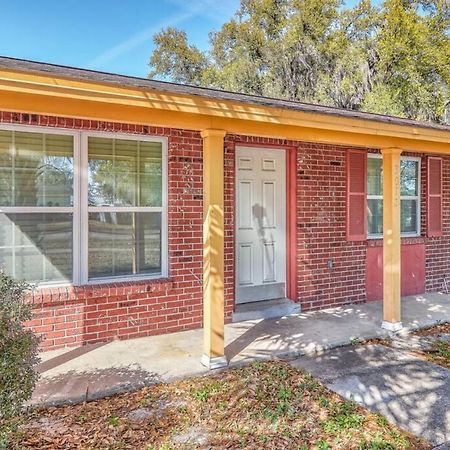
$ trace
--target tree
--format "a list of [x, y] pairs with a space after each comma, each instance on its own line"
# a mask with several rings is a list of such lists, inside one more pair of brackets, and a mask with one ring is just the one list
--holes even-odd
[[187, 36], [185, 32], [169, 27], [154, 36], [154, 41], [156, 48], [151, 57], [150, 64], [154, 69], [150, 74], [151, 77], [161, 77], [168, 78], [177, 83], [197, 85], [202, 84], [202, 74], [206, 67], [206, 56], [194, 46], [188, 44], [187, 40]]
[[359, 109], [366, 95], [371, 90], [377, 56], [374, 47], [374, 36], [378, 19], [378, 10], [372, 6], [370, 0], [362, 0], [355, 8], [342, 11], [337, 22], [337, 28], [333, 35], [333, 40], [327, 51], [330, 56], [328, 66], [320, 75], [319, 92], [317, 99], [320, 103], [350, 109]]
[[238, 11], [219, 31], [210, 33], [210, 48], [204, 52], [189, 44], [185, 33], [171, 28], [156, 35], [154, 39], [156, 47], [150, 61], [152, 75], [175, 81], [247, 93], [407, 117], [424, 120], [443, 121], [446, 102], [449, 96], [450, 73], [450, 3], [446, 0], [386, 0], [381, 7], [374, 7], [370, 0], [362, 0], [354, 8], [343, 8], [342, 0], [242, 0]]
[[[386, 0], [376, 43], [378, 60], [374, 94], [382, 93], [383, 103], [374, 100], [374, 96], [369, 96], [366, 105], [376, 112], [389, 113], [392, 107], [398, 115], [417, 119], [439, 121], [443, 116], [443, 109], [448, 93], [450, 79], [449, 40], [448, 34], [449, 22], [442, 16], [450, 7], [436, 7], [428, 1], [424, 4], [407, 0]], [[420, 14], [421, 8], [426, 8], [429, 14]]]

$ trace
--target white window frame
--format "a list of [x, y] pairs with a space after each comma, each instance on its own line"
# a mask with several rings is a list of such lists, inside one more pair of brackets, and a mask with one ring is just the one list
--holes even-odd
[[73, 205], [66, 207], [42, 207], [38, 206], [20, 207], [6, 207], [0, 206], [0, 213], [67, 213], [72, 214], [73, 218], [72, 241], [72, 275], [73, 283], [58, 282], [42, 282], [38, 286], [66, 286], [71, 284], [75, 284], [74, 281], [79, 279], [79, 270], [80, 264], [79, 255], [79, 251], [75, 251], [80, 247], [80, 229], [76, 226], [76, 218], [79, 214], [79, 183], [80, 179], [79, 174], [80, 146], [80, 134], [74, 130], [56, 128], [9, 124], [0, 124], [0, 130], [5, 131], [27, 132], [32, 133], [62, 135], [68, 135], [73, 137], [73, 167], [74, 171], [73, 198]]
[[[401, 156], [401, 161], [409, 160], [418, 162], [418, 187], [417, 192], [419, 193], [415, 196], [402, 196], [401, 194], [400, 200], [416, 200], [417, 227], [415, 232], [401, 232], [401, 237], [419, 237], [421, 233], [421, 214], [420, 216], [421, 209], [420, 205], [421, 201], [421, 158], [412, 156]], [[375, 233], [371, 233], [368, 231], [367, 239], [382, 239], [384, 234]], [[366, 198], [367, 200], [374, 199], [379, 200], [383, 200], [383, 195], [373, 195], [367, 194]], [[378, 159], [382, 159], [382, 155], [375, 153], [369, 153], [368, 158]], [[367, 177], [368, 175], [368, 168], [367, 170]]]
[[[81, 141], [81, 173], [85, 174], [86, 179], [81, 185], [81, 190], [80, 194], [81, 202], [81, 221], [80, 225], [81, 233], [81, 259], [84, 263], [81, 268], [81, 282], [84, 284], [95, 284], [112, 282], [163, 278], [168, 276], [168, 220], [167, 215], [168, 197], [168, 168], [167, 153], [168, 139], [164, 137], [141, 136], [141, 135], [110, 132], [82, 132]], [[107, 206], [97, 207], [88, 205], [88, 183], [87, 179], [88, 169], [88, 139], [92, 137], [129, 140], [139, 141], [158, 142], [162, 144], [162, 203], [161, 207], [147, 207], [131, 206], [123, 207]], [[161, 212], [161, 274], [152, 275], [146, 274], [139, 274], [132, 276], [128, 275], [112, 277], [93, 278], [89, 279], [88, 268], [88, 212], [109, 212]]]
[[[25, 132], [45, 134], [68, 135], [73, 136], [73, 165], [74, 169], [73, 206], [65, 207], [0, 207], [0, 213], [73, 213], [73, 236], [72, 249], [73, 265], [72, 282], [63, 283], [59, 282], [47, 282], [39, 283], [38, 287], [53, 286], [77, 286], [126, 281], [138, 281], [165, 278], [169, 276], [168, 263], [168, 141], [166, 137], [132, 134], [117, 132], [93, 132], [54, 127], [8, 124], [0, 124], [0, 130]], [[157, 142], [162, 144], [162, 207], [88, 207], [88, 137], [97, 137], [141, 141]], [[94, 212], [98, 210], [104, 212], [106, 208], [111, 212], [161, 212], [161, 274], [142, 274], [93, 279], [89, 280], [88, 275], [88, 212]]]

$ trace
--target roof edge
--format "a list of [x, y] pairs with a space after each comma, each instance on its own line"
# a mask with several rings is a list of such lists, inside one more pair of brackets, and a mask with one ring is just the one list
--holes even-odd
[[374, 122], [411, 127], [417, 127], [427, 129], [450, 132], [450, 125], [439, 124], [434, 122], [426, 122], [393, 116], [351, 110], [321, 105], [233, 92], [217, 89], [198, 86], [186, 85], [169, 82], [94, 70], [16, 58], [0, 56], [0, 68], [7, 70], [56, 76], [64, 78], [125, 87], [131, 87], [146, 90], [165, 92], [174, 94], [196, 96], [209, 99], [215, 99], [302, 112], [352, 119], [366, 120]]

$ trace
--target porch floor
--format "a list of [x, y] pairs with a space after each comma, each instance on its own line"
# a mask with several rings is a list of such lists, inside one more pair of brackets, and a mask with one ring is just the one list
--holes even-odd
[[[165, 335], [148, 337], [125, 341], [115, 341], [104, 344], [88, 345], [84, 347], [51, 351], [42, 353], [39, 368], [41, 376], [32, 400], [33, 404], [58, 404], [102, 397], [113, 393], [136, 389], [154, 382], [165, 382], [175, 379], [204, 374], [210, 372], [200, 364], [203, 334], [201, 329]], [[257, 359], [282, 358], [292, 358], [305, 354], [318, 354], [328, 349], [348, 344], [355, 340], [386, 336], [390, 333], [381, 328], [382, 302], [372, 302], [363, 304], [346, 306], [319, 311], [301, 313], [275, 319], [255, 320], [229, 324], [225, 326], [226, 355], [232, 367]], [[402, 298], [402, 319], [405, 330], [425, 327], [442, 322], [450, 322], [450, 295], [431, 293], [422, 295]]]

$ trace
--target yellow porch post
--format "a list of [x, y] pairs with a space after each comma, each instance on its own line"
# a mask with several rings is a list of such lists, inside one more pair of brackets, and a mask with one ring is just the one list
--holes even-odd
[[401, 239], [400, 235], [401, 231], [400, 170], [400, 161], [401, 149], [397, 148], [386, 148], [381, 150], [383, 158], [383, 318], [382, 327], [393, 332], [400, 330], [402, 328], [401, 317]]
[[224, 352], [224, 139], [226, 132], [222, 130], [208, 129], [201, 132], [203, 140], [203, 173], [204, 195], [203, 232], [203, 300], [204, 350], [202, 358], [202, 364], [211, 369], [222, 367], [228, 365]]

